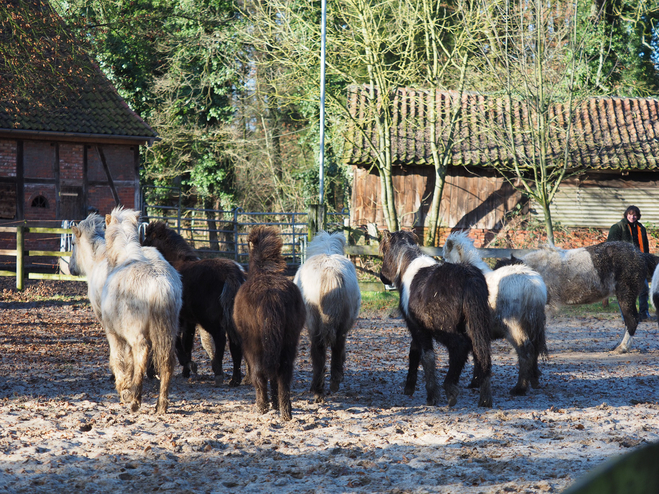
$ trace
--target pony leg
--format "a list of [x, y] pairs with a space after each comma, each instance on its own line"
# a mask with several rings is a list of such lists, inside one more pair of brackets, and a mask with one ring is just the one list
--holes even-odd
[[[534, 369], [533, 346], [530, 341], [527, 340], [520, 344], [518, 343], [514, 345], [518, 358], [519, 372], [517, 385], [510, 390], [510, 394], [516, 396], [522, 396], [526, 395], [528, 387], [534, 376]], [[535, 367], [537, 370], [537, 355], [535, 361]]]
[[173, 357], [167, 361], [161, 363], [159, 367], [160, 380], [159, 395], [156, 407], [156, 414], [162, 414], [166, 413], [169, 404], [168, 397], [171, 381], [171, 379], [174, 373], [174, 362]]
[[310, 349], [313, 371], [313, 376], [310, 390], [315, 394], [315, 402], [322, 402], [324, 394], [324, 381], [326, 357], [326, 347], [324, 339], [317, 334], [313, 336], [311, 343], [311, 351]]
[[632, 294], [631, 295], [618, 297], [619, 306], [622, 313], [626, 328], [625, 334], [622, 340], [613, 351], [616, 353], [626, 353], [630, 350], [632, 337], [634, 336], [636, 329], [638, 325], [639, 317], [636, 307], [636, 296]]
[[208, 331], [212, 337], [215, 345], [215, 352], [212, 361], [212, 367], [214, 374], [214, 384], [217, 388], [222, 385], [224, 376], [222, 363], [226, 344], [226, 334], [223, 327], [214, 325], [211, 331]]
[[418, 345], [413, 338], [410, 345], [409, 356], [409, 364], [405, 387], [404, 390], [404, 394], [411, 397], [414, 393], [417, 381], [418, 373], [418, 367], [420, 362], [421, 354]]
[[175, 340], [175, 352], [180, 365], [183, 367], [182, 374], [184, 378], [189, 378], [191, 373], [197, 373], [197, 366], [192, 360], [192, 350], [194, 343], [194, 339], [196, 327], [195, 322], [186, 321], [181, 318], [180, 323], [180, 331]]
[[126, 395], [128, 403], [132, 412], [136, 412], [140, 408], [142, 399], [143, 381], [144, 375], [148, 366], [149, 346], [145, 337], [140, 335], [131, 347], [131, 351], [133, 363], [133, 370], [132, 377], [129, 389], [124, 391]]
[[[444, 381], [444, 388], [447, 398], [449, 406], [454, 406], [457, 402], [457, 398], [459, 394], [459, 389], [458, 384], [460, 376], [469, 355], [470, 346], [467, 339], [463, 337], [458, 337], [453, 339], [447, 347], [449, 355], [449, 368]], [[478, 379], [481, 389], [485, 383], [481, 372], [475, 372], [475, 378]], [[476, 357], [473, 358], [476, 362]]]
[[234, 387], [239, 386], [242, 380], [241, 367], [242, 360], [243, 356], [241, 344], [237, 341], [235, 341], [235, 337], [228, 336], [230, 353], [232, 357], [233, 369], [232, 377], [229, 383], [229, 386]]
[[292, 419], [292, 408], [290, 394], [290, 390], [293, 374], [293, 363], [294, 353], [291, 357], [281, 362], [279, 371], [277, 377], [276, 376], [277, 382], [278, 393], [277, 397], [279, 404], [278, 408], [282, 419], [288, 421]]
[[128, 375], [126, 365], [126, 360], [125, 356], [126, 352], [126, 342], [115, 333], [107, 332], [106, 333], [110, 349], [109, 365], [114, 377], [115, 383], [115, 387], [120, 397], [120, 399], [123, 403], [122, 391], [128, 386]]
[[346, 356], [345, 351], [346, 334], [342, 332], [343, 333], [337, 335], [336, 341], [332, 348], [330, 390], [333, 392], [337, 392], [339, 388], [339, 384], [344, 380], [344, 365]]
[[279, 388], [278, 379], [276, 378], [270, 380], [270, 399], [273, 409], [278, 411], [280, 409], [279, 402]]
[[476, 347], [472, 349], [472, 354], [474, 358], [474, 365], [476, 368], [475, 372], [479, 376], [479, 380], [481, 384], [478, 406], [483, 407], [492, 407], [491, 378], [491, 359], [489, 342], [485, 347]]
[[267, 391], [268, 380], [267, 380], [262, 372], [256, 371], [252, 371], [252, 381], [254, 385], [256, 393], [256, 403], [258, 411], [262, 414], [267, 413], [269, 407]]

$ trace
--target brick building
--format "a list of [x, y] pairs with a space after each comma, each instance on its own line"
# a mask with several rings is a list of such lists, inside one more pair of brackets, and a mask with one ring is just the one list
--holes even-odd
[[139, 166], [139, 146], [152, 143], [157, 137], [153, 129], [131, 110], [99, 68], [81, 49], [63, 21], [45, 0], [0, 0], [3, 7], [11, 10], [15, 22], [0, 29], [0, 41], [4, 46], [0, 53], [0, 225], [4, 226], [26, 222], [30, 225], [57, 226], [64, 220], [81, 220], [93, 209], [105, 215], [117, 204], [132, 208], [140, 208]]

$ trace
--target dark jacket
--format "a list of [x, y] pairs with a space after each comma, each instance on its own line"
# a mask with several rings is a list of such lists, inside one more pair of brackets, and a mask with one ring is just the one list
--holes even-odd
[[[633, 243], [638, 248], [647, 253], [649, 252], [649, 245], [645, 227], [638, 221], [633, 227], [640, 226], [640, 240], [636, 232], [632, 235], [632, 227], [626, 218], [624, 218], [617, 223], [616, 223], [610, 228], [607, 241], [623, 241]], [[640, 242], [642, 242], [642, 246], [641, 248]]]

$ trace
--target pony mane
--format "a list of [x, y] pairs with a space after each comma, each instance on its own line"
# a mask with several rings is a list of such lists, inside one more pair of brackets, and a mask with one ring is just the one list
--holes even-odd
[[199, 260], [199, 257], [195, 251], [184, 238], [162, 221], [148, 223], [145, 232], [145, 237], [143, 245], [156, 247], [169, 262]]
[[344, 255], [344, 251], [346, 240], [342, 232], [335, 232], [331, 234], [321, 230], [308, 245], [306, 250], [307, 254], [307, 259], [315, 255], [324, 254], [331, 255], [333, 254]]
[[443, 249], [443, 258], [449, 262], [469, 264], [479, 268], [482, 271], [487, 272], [491, 270], [487, 264], [483, 261], [481, 256], [478, 251], [474, 246], [474, 240], [468, 237], [468, 232], [453, 232], [446, 239]]
[[286, 263], [281, 254], [281, 250], [283, 242], [277, 230], [273, 227], [259, 226], [255, 226], [250, 233], [248, 237], [249, 251], [249, 273], [258, 272], [283, 273], [286, 268]]
[[[403, 274], [414, 259], [424, 256], [418, 244], [418, 238], [414, 232], [403, 230], [391, 233], [385, 230], [380, 245], [380, 252], [381, 256], [388, 256], [396, 267], [395, 279], [390, 280], [395, 286], [399, 286]], [[425, 256], [431, 259], [429, 256]]]
[[79, 236], [85, 237], [91, 246], [92, 250], [94, 256], [105, 256], [105, 222], [102, 217], [95, 213], [90, 213], [87, 218], [79, 222], [75, 228], [80, 232]]
[[112, 213], [105, 218], [106, 228], [106, 253], [108, 261], [111, 265], [116, 265], [128, 259], [142, 259], [144, 256], [141, 250], [138, 233], [138, 220], [140, 213], [136, 211], [119, 206], [113, 209]]

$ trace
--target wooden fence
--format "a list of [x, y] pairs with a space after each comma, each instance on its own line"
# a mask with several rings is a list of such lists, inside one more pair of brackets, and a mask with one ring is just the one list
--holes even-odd
[[[0, 227], [0, 233], [16, 233], [16, 249], [0, 249], [0, 256], [16, 257], [15, 271], [0, 270], [0, 276], [9, 276], [16, 277], [16, 286], [18, 290], [24, 289], [24, 279], [34, 279], [86, 281], [86, 277], [55, 273], [26, 272], [26, 258], [50, 256], [59, 257], [71, 257], [71, 251], [61, 251], [25, 250], [25, 234], [71, 235], [71, 228], [52, 228], [18, 226], [14, 227]], [[477, 249], [483, 258], [506, 258], [513, 254], [520, 256], [532, 251], [523, 249]], [[346, 254], [352, 256], [379, 256], [378, 245], [347, 245]], [[292, 259], [298, 264], [303, 261], [306, 235], [298, 235], [298, 242], [293, 249]], [[441, 257], [442, 249], [437, 247], [421, 247], [423, 252], [432, 256]], [[378, 287], [376, 283], [366, 283], [363, 288], [375, 291], [381, 290], [382, 286]], [[296, 249], [300, 249], [300, 254], [296, 254]], [[346, 236], [350, 236], [348, 231]]]
[[32, 250], [25, 252], [25, 234], [71, 234], [71, 229], [63, 228], [49, 228], [17, 226], [15, 227], [0, 227], [0, 233], [15, 233], [16, 237], [16, 249], [0, 249], [0, 255], [16, 257], [15, 271], [0, 270], [0, 276], [16, 276], [16, 288], [21, 291], [24, 286], [24, 279], [31, 279], [69, 280], [82, 281], [86, 281], [86, 277], [82, 276], [77, 276], [55, 273], [49, 273], [25, 272], [25, 264], [26, 257], [44, 257], [48, 256], [63, 257], [70, 256], [72, 252]]

